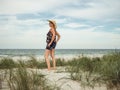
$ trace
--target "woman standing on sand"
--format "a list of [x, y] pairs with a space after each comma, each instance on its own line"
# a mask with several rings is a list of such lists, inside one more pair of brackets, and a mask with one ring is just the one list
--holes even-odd
[[[44, 54], [47, 65], [49, 71], [50, 69], [50, 62], [48, 58], [49, 56], [50, 55], [52, 59], [53, 63], [53, 69], [56, 69], [56, 65], [55, 56], [55, 49], [56, 45], [60, 38], [60, 34], [56, 31], [57, 25], [56, 27], [56, 22], [53, 20], [48, 20], [50, 28], [49, 32], [47, 34], [47, 39], [46, 40], [47, 44], [45, 52], [45, 56]], [[57, 36], [57, 37], [56, 38], [56, 36]]]

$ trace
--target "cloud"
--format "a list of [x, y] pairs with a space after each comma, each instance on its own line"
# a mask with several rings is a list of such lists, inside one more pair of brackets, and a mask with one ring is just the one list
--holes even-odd
[[[48, 26], [48, 25], [43, 22], [46, 22], [39, 19], [29, 19], [21, 20], [19, 19], [15, 16], [5, 16], [3, 20], [1, 21], [0, 22], [1, 23], [5, 22], [3, 23], [5, 24], [0, 25], [0, 48], [45, 48], [45, 42], [46, 40], [45, 41], [47, 31], [49, 27]], [[38, 25], [38, 27], [35, 26]]]
[[118, 0], [113, 0], [105, 1], [107, 0], [102, 0], [94, 1], [96, 0], [91, 0], [91, 2], [87, 2], [86, 4], [86, 2], [82, 3], [84, 6], [84, 7], [83, 9], [81, 4], [79, 4], [79, 7], [63, 7], [62, 9], [56, 10], [56, 14], [66, 16], [68, 17], [79, 18], [90, 20], [96, 20], [107, 19], [114, 18], [112, 19], [116, 18], [120, 18], [119, 15], [120, 17], [120, 12], [118, 12], [120, 7], [119, 2], [120, 4], [120, 1]]
[[43, 26], [44, 27], [40, 27], [36, 29], [32, 29], [32, 28], [28, 30], [27, 29], [25, 30], [21, 30], [20, 26], [19, 28], [18, 26], [17, 29], [13, 28], [10, 28], [2, 30], [0, 28], [1, 33], [0, 34], [0, 48], [29, 48], [27, 49], [32, 48], [45, 48], [46, 44], [46, 33], [48, 32], [48, 28]]
[[0, 0], [0, 42], [0, 48], [45, 48], [46, 44], [46, 35], [49, 30], [48, 21], [47, 23], [46, 19], [55, 19], [57, 23], [58, 27], [57, 29], [58, 31], [61, 35], [61, 39], [57, 46], [57, 48], [114, 48], [120, 48], [120, 33], [118, 33], [120, 30], [119, 26], [120, 12], [118, 12], [120, 7], [119, 3], [120, 1], [118, 0], [108, 0], [110, 1], [102, 0], [74, 0], [76, 1], [70, 0], [61, 1], [53, 0], [4, 0]]
[[28, 13], [43, 12], [48, 11], [61, 6], [62, 5], [68, 4], [74, 1], [70, 0], [65, 0], [64, 2], [60, 0], [61, 1], [53, 0], [0, 0], [0, 14], [10, 14], [8, 15], [13, 14], [11, 15], [15, 14]]
[[3, 15], [3, 20], [0, 21], [0, 26], [1, 28], [0, 29], [4, 29], [2, 30], [9, 29], [16, 29], [17, 30], [21, 28], [21, 30], [24, 29], [33, 28], [33, 26], [35, 30], [36, 28], [44, 25], [48, 22], [47, 21], [40, 19], [42, 18], [38, 19], [18, 19], [17, 16], [6, 16], [4, 17]]
[[[57, 16], [64, 16], [68, 17], [79, 18], [91, 20], [97, 20], [106, 19], [107, 21], [112, 20], [117, 20], [117, 18], [120, 18], [120, 12], [118, 12], [120, 7], [119, 2], [120, 4], [120, 1], [118, 0], [108, 0], [110, 1], [102, 0], [96, 0], [98, 1], [92, 0], [75, 0], [76, 1], [70, 0], [61, 1], [53, 0], [49, 1], [49, 0], [19, 0], [0, 0], [0, 14], [4, 14], [11, 15], [27, 13], [35, 13], [33, 14], [42, 13], [51, 13], [55, 15], [54, 19]], [[51, 11], [53, 12], [50, 12]]]
[[117, 31], [120, 31], [120, 27], [118, 27], [114, 29]]
[[86, 27], [90, 27], [90, 25], [77, 23], [68, 23], [63, 26], [65, 26], [69, 28], [79, 28]]
[[120, 48], [119, 45], [120, 45], [119, 40], [120, 42], [120, 35], [116, 33], [104, 32], [93, 32], [94, 28], [90, 28], [90, 29], [77, 30], [69, 29], [67, 30], [63, 29], [60, 31], [59, 31], [61, 35], [61, 39], [59, 45], [58, 45], [60, 49], [60, 46], [62, 46], [62, 48], [95, 48], [93, 49], [97, 48], [101, 48], [106, 49], [112, 48], [114, 49], [116, 48]]
[[55, 21], [60, 24], [62, 23], [66, 23], [68, 20], [65, 18], [55, 18]]
[[[120, 38], [120, 35], [116, 33], [106, 32], [100, 31], [102, 30], [100, 29], [105, 27], [101, 25], [95, 25], [83, 24], [75, 22], [69, 22], [69, 20], [65, 18], [60, 18], [58, 16], [56, 20], [58, 24], [58, 28], [57, 29], [58, 31], [61, 35], [61, 39], [57, 46], [57, 48], [119, 48], [120, 44], [119, 42]], [[47, 21], [42, 21], [41, 17], [40, 19], [26, 19], [22, 20], [17, 18], [17, 16], [5, 16], [4, 18], [0, 23], [4, 22], [4, 24], [2, 25], [0, 25], [0, 32], [1, 30], [0, 37], [0, 47], [3, 48], [41, 48], [45, 48], [46, 44], [46, 34], [49, 30], [49, 27]], [[65, 25], [66, 27], [59, 26], [59, 24], [64, 26]], [[78, 28], [78, 30], [73, 29], [75, 28]], [[87, 27], [85, 28], [80, 28], [82, 27]], [[37, 29], [36, 26], [36, 25], [38, 25]], [[116, 29], [117, 30], [120, 28]], [[95, 31], [98, 30], [97, 32]]]

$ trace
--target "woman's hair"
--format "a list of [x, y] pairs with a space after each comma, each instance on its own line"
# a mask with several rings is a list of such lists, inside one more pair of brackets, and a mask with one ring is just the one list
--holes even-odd
[[49, 21], [51, 23], [52, 23], [53, 26], [55, 31], [55, 35], [57, 33], [56, 28], [53, 22]]

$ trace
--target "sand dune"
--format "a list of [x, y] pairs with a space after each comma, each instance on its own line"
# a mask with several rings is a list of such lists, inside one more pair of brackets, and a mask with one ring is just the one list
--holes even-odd
[[42, 73], [42, 74], [46, 76], [45, 77], [48, 81], [48, 83], [52, 85], [56, 85], [56, 87], [60, 87], [60, 90], [107, 90], [105, 86], [100, 86], [102, 87], [98, 86], [93, 87], [95, 88], [87, 87], [88, 86], [84, 87], [79, 84], [81, 83], [70, 79], [70, 74], [66, 72], [65, 71], [64, 67], [57, 67], [57, 70], [53, 70], [49, 71], [46, 69], [39, 69], [38, 71]]

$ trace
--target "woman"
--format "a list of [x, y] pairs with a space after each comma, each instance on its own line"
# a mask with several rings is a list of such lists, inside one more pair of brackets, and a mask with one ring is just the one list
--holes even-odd
[[48, 20], [50, 28], [49, 32], [47, 34], [47, 39], [46, 40], [47, 44], [45, 52], [45, 59], [47, 64], [48, 70], [52, 69], [50, 67], [50, 62], [48, 56], [49, 58], [49, 54], [51, 56], [53, 63], [53, 68], [55, 71], [56, 67], [55, 54], [54, 56], [55, 52], [55, 49], [56, 45], [60, 38], [60, 34], [56, 31], [57, 25], [56, 27], [56, 22], [53, 20]]

